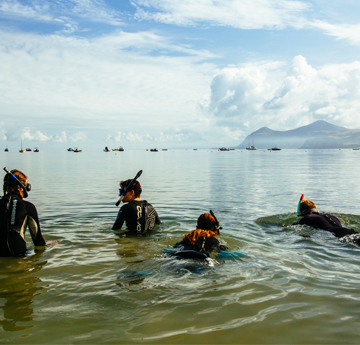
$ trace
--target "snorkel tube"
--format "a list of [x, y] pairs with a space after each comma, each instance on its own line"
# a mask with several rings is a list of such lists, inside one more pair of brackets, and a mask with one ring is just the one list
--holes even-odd
[[24, 184], [13, 174], [12, 174], [5, 166], [3, 170], [13, 178], [20, 186], [23, 190], [24, 194], [24, 198], [27, 198], [28, 196], [28, 191], [32, 190], [31, 189], [31, 185], [28, 183]]
[[301, 216], [300, 207], [300, 205], [304, 198], [304, 194], [302, 194], [298, 203], [297, 212], [297, 216]]
[[214, 218], [216, 222], [216, 226], [217, 230], [218, 231], [223, 228], [218, 225], [220, 225], [219, 222], [214, 214], [212, 210], [209, 211], [210, 213]]
[[116, 203], [115, 205], [118, 206], [119, 206], [119, 205], [124, 198], [125, 195], [131, 187], [136, 180], [141, 176], [142, 172], [142, 170], [140, 170], [134, 178], [129, 184], [126, 188], [120, 195], [119, 199]]

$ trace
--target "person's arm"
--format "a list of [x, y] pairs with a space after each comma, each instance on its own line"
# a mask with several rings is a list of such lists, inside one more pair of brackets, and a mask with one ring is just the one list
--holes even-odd
[[112, 230], [117, 230], [121, 229], [122, 226], [125, 220], [125, 215], [123, 211], [123, 206], [119, 211], [116, 219], [115, 222], [112, 227]]
[[26, 207], [27, 211], [27, 224], [29, 228], [32, 239], [35, 246], [45, 246], [46, 243], [43, 237], [41, 232], [39, 220], [38, 215], [36, 208], [33, 204], [29, 202], [25, 202]]

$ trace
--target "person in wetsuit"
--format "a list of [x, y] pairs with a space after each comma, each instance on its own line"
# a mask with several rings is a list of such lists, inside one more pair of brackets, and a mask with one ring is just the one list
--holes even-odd
[[338, 218], [332, 215], [319, 213], [314, 202], [310, 200], [303, 200], [300, 204], [300, 213], [303, 218], [299, 220], [299, 224], [311, 226], [320, 229], [328, 231], [334, 234], [338, 238], [346, 236], [347, 235], [360, 234], [354, 230], [343, 227]]
[[[132, 233], [137, 234], [145, 233], [154, 229], [154, 226], [161, 223], [158, 214], [153, 206], [145, 200], [140, 200], [140, 196], [142, 192], [141, 184], [137, 181], [134, 181], [124, 196], [122, 201], [126, 204], [121, 207], [118, 213], [117, 218], [112, 227], [113, 230], [121, 229], [125, 221], [127, 229]], [[120, 182], [120, 194], [122, 194], [122, 190], [126, 190], [129, 185], [132, 181], [131, 179]]]
[[5, 175], [3, 187], [4, 195], [0, 200], [0, 256], [5, 257], [5, 256], [24, 255], [27, 249], [25, 239], [25, 231], [28, 226], [32, 239], [35, 246], [45, 246], [45, 241], [41, 233], [38, 215], [36, 208], [33, 204], [22, 199], [26, 198], [31, 187], [27, 182], [28, 179], [26, 175], [20, 171], [15, 169]]
[[[210, 252], [214, 251], [225, 250], [228, 248], [222, 244], [217, 237], [220, 233], [220, 229], [219, 224], [217, 220], [212, 213], [205, 213], [200, 215], [197, 221], [196, 229], [185, 235], [181, 241], [175, 244], [174, 249], [177, 249], [181, 251], [194, 251], [205, 254], [208, 256]], [[179, 252], [174, 251], [174, 255], [179, 255]], [[185, 257], [185, 252], [183, 256]]]

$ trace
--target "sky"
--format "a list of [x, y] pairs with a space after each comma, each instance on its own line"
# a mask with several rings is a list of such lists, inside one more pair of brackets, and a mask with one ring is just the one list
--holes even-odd
[[351, 129], [360, 128], [360, 18], [360, 2], [355, 0], [309, 0], [116, 0], [0, 0], [0, 140], [4, 146], [19, 148], [21, 139], [25, 147], [37, 146], [42, 149], [75, 147], [99, 149], [105, 146], [112, 148], [122, 146], [126, 149], [167, 148], [203, 148], [238, 145], [252, 132], [265, 126], [275, 130], [287, 130], [322, 120]]

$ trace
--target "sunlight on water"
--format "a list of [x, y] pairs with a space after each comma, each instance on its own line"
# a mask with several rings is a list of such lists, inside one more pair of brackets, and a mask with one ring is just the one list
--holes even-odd
[[[28, 199], [37, 206], [45, 239], [58, 241], [57, 245], [49, 247], [44, 251], [35, 251], [28, 234], [28, 255], [23, 258], [1, 258], [0, 277], [0, 342], [22, 344], [72, 343], [76, 344], [145, 343], [209, 344], [308, 343], [356, 343], [359, 335], [360, 283], [359, 247], [351, 242], [341, 242], [329, 233], [291, 224], [297, 219], [295, 211], [301, 193], [316, 202], [320, 210], [335, 214], [346, 226], [360, 231], [358, 170], [360, 163], [357, 150], [285, 150], [274, 152], [259, 150], [255, 152], [204, 150], [171, 150], [155, 153], [143, 151], [105, 152], [100, 151], [77, 154], [68, 152], [0, 153], [3, 166], [24, 170], [33, 186]], [[140, 179], [144, 191], [142, 197], [153, 204], [163, 222], [152, 235], [144, 237], [129, 237], [109, 229], [117, 214], [116, 202], [119, 181], [133, 177], [141, 168], [144, 172]], [[169, 257], [166, 253], [185, 233], [195, 228], [197, 216], [210, 209], [214, 211], [223, 228], [220, 236], [234, 255], [212, 255], [211, 264]]]

